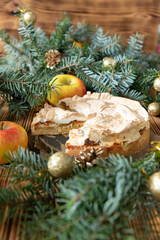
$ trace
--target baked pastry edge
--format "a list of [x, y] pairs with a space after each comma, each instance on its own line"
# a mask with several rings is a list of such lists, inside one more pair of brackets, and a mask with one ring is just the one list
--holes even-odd
[[95, 150], [101, 149], [103, 150], [103, 154], [98, 157], [108, 157], [110, 153], [111, 154], [117, 154], [127, 156], [132, 155], [136, 153], [141, 151], [148, 144], [149, 140], [150, 132], [150, 128], [146, 128], [144, 132], [142, 134], [136, 141], [132, 142], [126, 142], [122, 144], [115, 144], [110, 147], [102, 147], [98, 145], [93, 146], [84, 146], [86, 145], [80, 146], [76, 146], [68, 145], [66, 149], [66, 153], [73, 156], [78, 157], [80, 152], [86, 149], [90, 149], [89, 150], [93, 147], [95, 148]]

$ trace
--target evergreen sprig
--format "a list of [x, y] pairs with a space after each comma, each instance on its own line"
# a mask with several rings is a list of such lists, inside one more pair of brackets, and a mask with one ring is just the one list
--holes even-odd
[[[98, 165], [87, 169], [75, 166], [73, 174], [70, 178], [58, 180], [51, 176], [47, 169], [47, 160], [42, 158], [34, 152], [19, 148], [18, 152], [13, 153], [9, 159], [10, 164], [3, 167], [7, 172], [7, 176], [11, 178], [8, 187], [0, 189], [0, 206], [1, 218], [4, 214], [9, 217], [19, 214], [23, 228], [25, 228], [25, 239], [36, 239], [40, 238], [45, 240], [58, 239], [88, 239], [134, 239], [134, 231], [130, 229], [129, 220], [141, 213], [139, 211], [139, 206], [147, 207], [147, 212], [142, 217], [145, 225], [146, 215], [153, 210], [153, 206], [159, 209], [160, 205], [148, 191], [148, 184], [142, 172], [142, 168], [145, 170], [148, 177], [154, 172], [159, 170], [159, 164], [155, 158], [155, 154], [151, 152], [149, 156], [137, 162], [133, 162], [132, 157], [127, 158], [122, 156], [109, 155], [108, 160], [100, 159]], [[23, 215], [28, 221], [23, 221]], [[7, 207], [8, 211], [6, 214], [5, 207]]]
[[[56, 28], [49, 38], [42, 29], [36, 28], [31, 24], [26, 24], [20, 16], [19, 21], [19, 27], [18, 32], [20, 37], [20, 41], [10, 36], [4, 30], [0, 29], [0, 39], [6, 43], [4, 55], [0, 59], [0, 95], [8, 101], [12, 113], [17, 112], [17, 116], [21, 113], [33, 108], [39, 104], [40, 99], [45, 100], [47, 96], [50, 80], [56, 75], [60, 73], [68, 73], [73, 74], [82, 79], [89, 90], [100, 92], [109, 92], [114, 95], [118, 95], [135, 99], [147, 104], [152, 101], [154, 97], [149, 97], [149, 91], [153, 84], [154, 79], [158, 76], [158, 58], [152, 54], [147, 54], [143, 52], [143, 36], [137, 33], [129, 38], [128, 43], [125, 45], [121, 37], [116, 35], [112, 36], [107, 33], [104, 33], [102, 28], [93, 26], [86, 23], [78, 23], [75, 27], [65, 12], [62, 20], [57, 21]], [[51, 70], [46, 68], [45, 57], [45, 53], [51, 49], [57, 49], [63, 56], [61, 62]], [[113, 57], [117, 63], [116, 67], [105, 70], [103, 67], [103, 57]], [[82, 47], [75, 44], [77, 42], [83, 43]], [[56, 84], [51, 88], [56, 91]]]

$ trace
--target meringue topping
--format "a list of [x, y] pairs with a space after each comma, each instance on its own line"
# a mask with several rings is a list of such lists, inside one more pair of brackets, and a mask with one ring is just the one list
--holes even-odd
[[88, 142], [93, 142], [102, 146], [110, 146], [116, 143], [118, 144], [126, 141], [131, 142], [135, 141], [136, 139], [140, 138], [141, 132], [144, 128], [149, 129], [149, 119], [147, 111], [144, 109], [138, 101], [132, 100], [125, 98], [113, 96], [108, 93], [93, 93], [87, 92], [87, 94], [82, 97], [75, 96], [72, 98], [68, 98], [62, 99], [56, 107], [53, 107], [46, 103], [44, 108], [40, 110], [33, 119], [32, 126], [38, 123], [54, 122], [59, 125], [62, 124], [69, 124], [74, 121], [83, 122], [80, 128], [70, 130], [69, 135], [69, 139], [66, 143], [73, 145], [84, 145], [87, 139]]

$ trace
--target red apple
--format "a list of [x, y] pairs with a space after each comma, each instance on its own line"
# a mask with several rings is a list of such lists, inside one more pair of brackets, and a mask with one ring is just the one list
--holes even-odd
[[9, 162], [7, 158], [5, 156], [9, 150], [12, 152], [18, 150], [19, 145], [20, 146], [26, 148], [27, 148], [28, 144], [28, 136], [26, 130], [20, 125], [16, 123], [8, 121], [0, 121], [0, 164], [4, 164]]
[[[51, 85], [54, 81], [54, 85], [57, 85], [58, 83], [58, 88], [54, 87], [56, 91], [52, 90], [52, 92], [51, 97], [49, 93], [48, 92], [48, 96], [47, 99], [50, 104], [54, 106], [55, 105], [59, 102], [59, 100], [69, 97], [74, 97], [72, 96], [77, 95], [81, 97], [86, 94], [86, 89], [85, 85], [82, 80], [73, 75], [65, 74], [60, 74], [58, 75], [53, 77], [49, 84]], [[56, 92], [57, 90], [58, 94]]]

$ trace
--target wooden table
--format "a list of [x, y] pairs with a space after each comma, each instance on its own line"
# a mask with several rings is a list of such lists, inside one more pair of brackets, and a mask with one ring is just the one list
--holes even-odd
[[[148, 230], [147, 235], [144, 235], [144, 230], [142, 226], [142, 220], [141, 215], [145, 209], [139, 209], [139, 210], [141, 214], [136, 218], [134, 220], [130, 221], [130, 227], [134, 229], [135, 229], [135, 237], [137, 240], [141, 239], [148, 240], [159, 240], [160, 238], [160, 216], [158, 216], [158, 213], [156, 209], [153, 209], [148, 217], [147, 222], [147, 228]], [[21, 216], [17, 219], [16, 217], [12, 219], [8, 219], [7, 222], [4, 216], [3, 220], [0, 224], [0, 240], [23, 240], [18, 237], [20, 228]], [[3, 100], [0, 100], [0, 110], [2, 110], [3, 111], [0, 117], [0, 120], [7, 120], [16, 122], [20, 124], [28, 131], [30, 130], [30, 127], [33, 116], [33, 112], [30, 112], [27, 117], [23, 117], [17, 120], [16, 119], [15, 117], [11, 116], [8, 110], [7, 105]], [[152, 130], [155, 134], [160, 136], [160, 123], [160, 118], [156, 117], [150, 117], [151, 128]], [[7, 186], [9, 179], [6, 177], [2, 177], [2, 175], [6, 173], [0, 167], [0, 186], [1, 188]]]
[[[114, 1], [106, 0], [90, 0], [86, 1], [82, 0], [69, 0], [65, 1], [51, 0], [44, 1], [32, 0], [12, 0], [8, 1], [4, 0], [0, 0], [0, 27], [8, 32], [12, 35], [17, 37], [18, 18], [14, 16], [14, 11], [17, 11], [17, 6], [25, 6], [27, 1], [27, 7], [31, 8], [31, 11], [36, 14], [37, 18], [35, 26], [40, 27], [49, 35], [52, 33], [55, 28], [56, 21], [62, 19], [63, 13], [66, 12], [70, 17], [74, 25], [75, 23], [84, 21], [87, 23], [93, 24], [103, 28], [105, 32], [109, 32], [109, 34], [121, 34], [123, 39], [128, 39], [129, 36], [138, 32], [144, 35], [144, 50], [147, 52], [155, 52], [158, 38], [158, 27], [160, 20], [160, 1], [158, 0], [113, 0]], [[0, 52], [3, 47], [2, 43], [0, 43]]]

